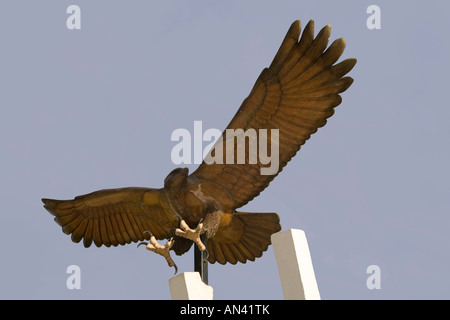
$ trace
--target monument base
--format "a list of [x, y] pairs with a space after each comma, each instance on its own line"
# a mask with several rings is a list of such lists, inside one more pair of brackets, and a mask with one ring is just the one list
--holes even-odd
[[271, 238], [274, 252], [276, 259], [284, 297], [285, 300], [320, 300], [320, 296], [314, 272], [308, 244], [304, 231], [297, 229], [290, 229], [285, 231], [273, 234]]
[[199, 272], [185, 272], [169, 279], [169, 286], [172, 300], [213, 300], [213, 288], [205, 284], [201, 279]]

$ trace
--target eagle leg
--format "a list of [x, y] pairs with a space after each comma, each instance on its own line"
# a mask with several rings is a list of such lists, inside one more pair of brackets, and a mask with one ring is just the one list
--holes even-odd
[[175, 229], [175, 235], [191, 240], [196, 243], [200, 251], [205, 251], [206, 249], [205, 245], [201, 242], [200, 235], [205, 231], [203, 228], [203, 223], [199, 223], [196, 228], [197, 229], [191, 229], [183, 219], [180, 223], [180, 228]]
[[146, 246], [146, 249], [156, 253], [164, 257], [168, 263], [169, 267], [174, 267], [175, 269], [175, 275], [178, 271], [177, 265], [174, 262], [170, 255], [169, 251], [173, 245], [175, 241], [176, 240], [172, 239], [168, 240], [166, 244], [164, 246], [160, 244], [159, 243], [156, 239], [149, 231], [145, 231], [144, 233], [149, 233], [151, 237], [150, 238], [150, 243], [144, 242], [139, 243], [137, 247], [138, 247], [143, 244], [147, 245]]

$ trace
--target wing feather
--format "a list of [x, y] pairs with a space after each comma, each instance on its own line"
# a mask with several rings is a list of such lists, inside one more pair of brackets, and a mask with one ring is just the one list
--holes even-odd
[[89, 218], [88, 221], [84, 234], [83, 239], [83, 243], [85, 247], [89, 247], [92, 243], [93, 237], [93, 219]]
[[227, 243], [222, 243], [221, 245], [222, 251], [227, 262], [229, 262], [232, 264], [236, 264], [237, 262], [237, 260], [233, 253], [233, 252], [229, 244]]
[[99, 208], [100, 213], [99, 226], [100, 232], [100, 236], [104, 245], [108, 247], [112, 246], [111, 245], [111, 241], [110, 241], [107, 229], [106, 222], [106, 216], [107, 216], [104, 211], [103, 208]]
[[87, 221], [86, 219], [82, 219], [76, 229], [72, 232], [72, 240], [77, 243], [80, 242], [85, 231], [87, 225]]
[[[262, 71], [249, 95], [244, 101], [226, 129], [274, 129], [279, 129], [279, 169], [274, 175], [262, 175], [260, 169], [266, 166], [259, 161], [255, 164], [249, 163], [249, 153], [246, 149], [246, 164], [207, 164], [203, 162], [192, 175], [197, 179], [210, 181], [217, 186], [217, 196], [225, 190], [231, 198], [229, 205], [235, 209], [246, 204], [266, 188], [269, 184], [318, 128], [323, 127], [334, 113], [334, 108], [342, 102], [340, 94], [349, 88], [353, 81], [351, 77], [343, 77], [356, 65], [356, 59], [347, 59], [335, 65], [345, 49], [345, 40], [341, 38], [334, 41], [327, 48], [332, 28], [327, 24], [314, 38], [314, 23], [312, 19], [306, 26], [300, 38], [300, 21], [295, 21], [289, 29], [270, 66]], [[226, 143], [222, 145], [224, 157], [229, 152], [233, 152], [236, 158], [238, 142], [234, 141], [234, 150], [226, 150]], [[224, 253], [220, 251], [218, 260], [222, 259]], [[226, 130], [221, 138], [226, 142]], [[270, 150], [270, 140], [266, 149]], [[209, 194], [214, 197], [214, 189]], [[227, 250], [219, 248], [214, 247], [215, 250]], [[221, 146], [217, 144], [213, 149]]]
[[[93, 224], [93, 240], [96, 246], [99, 247], [103, 244], [103, 242], [100, 233], [99, 219], [101, 219], [98, 216], [98, 210], [96, 210], [94, 211]], [[84, 236], [84, 233], [83, 234]]]
[[118, 223], [116, 219], [115, 214], [111, 214], [113, 215], [110, 215], [110, 221], [111, 219], [114, 235], [116, 236], [118, 243], [118, 244], [122, 245], [126, 244], [125, 243], [122, 232], [119, 228]]
[[137, 242], [138, 240], [138, 239], [134, 233], [134, 231], [129, 220], [126, 212], [122, 209], [122, 213], [120, 216], [123, 222], [124, 228], [129, 237], [130, 241]]
[[[115, 235], [111, 220], [111, 219], [112, 218], [107, 215], [105, 215], [104, 221], [105, 219], [106, 228], [111, 245], [116, 246], [119, 244], [117, 239]], [[84, 247], [88, 247], [90, 246], [90, 242], [89, 245], [88, 245]]]
[[223, 253], [221, 248], [220, 243], [213, 241], [212, 242], [214, 248], [214, 252], [217, 262], [223, 264], [227, 261], [226, 260]]
[[[168, 229], [177, 227], [178, 221], [172, 213], [168, 212], [157, 203], [145, 203], [144, 194], [148, 192], [155, 192], [159, 195], [163, 191], [159, 189], [139, 188], [122, 188], [116, 189], [102, 190], [78, 197], [72, 200], [64, 200], [42, 199], [45, 208], [55, 216], [55, 221], [61, 226], [64, 233], [69, 234], [74, 242], [79, 242], [83, 239], [84, 246], [89, 247], [93, 243], [97, 246], [115, 246], [133, 242], [141, 241], [150, 237], [143, 232], [148, 230], [159, 239], [169, 237]], [[153, 199], [156, 197], [148, 197]]]

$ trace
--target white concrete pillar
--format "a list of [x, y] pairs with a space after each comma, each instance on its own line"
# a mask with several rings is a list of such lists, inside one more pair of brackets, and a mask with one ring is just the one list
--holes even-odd
[[304, 231], [297, 229], [291, 229], [273, 234], [271, 238], [280, 278], [284, 297], [285, 300], [320, 300], [320, 296], [314, 272], [308, 244]]
[[198, 272], [185, 272], [169, 279], [169, 286], [172, 300], [213, 300], [213, 288], [207, 285], [202, 281]]

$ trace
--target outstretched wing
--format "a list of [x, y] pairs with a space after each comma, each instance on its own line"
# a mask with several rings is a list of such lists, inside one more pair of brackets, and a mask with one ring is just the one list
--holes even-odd
[[149, 231], [158, 239], [169, 238], [168, 229], [176, 227], [178, 220], [159, 205], [161, 191], [156, 189], [131, 187], [118, 189], [101, 190], [85, 195], [79, 196], [72, 200], [62, 200], [42, 199], [45, 208], [55, 216], [55, 221], [61, 226], [64, 233], [70, 234], [73, 241], [78, 243], [83, 239], [84, 246], [88, 247], [94, 242], [96, 246], [115, 246], [142, 240], [150, 237], [143, 231]]
[[[216, 185], [218, 195], [225, 190], [232, 199], [232, 207], [238, 208], [246, 204], [267, 187], [313, 133], [326, 124], [328, 118], [333, 115], [335, 107], [341, 103], [340, 93], [346, 90], [353, 82], [352, 78], [343, 76], [349, 72], [356, 63], [356, 59], [348, 59], [334, 65], [344, 51], [345, 39], [337, 39], [327, 48], [331, 27], [326, 25], [314, 39], [314, 24], [311, 20], [305, 28], [300, 39], [300, 21], [294, 21], [269, 68], [264, 69], [257, 80], [250, 94], [243, 102], [237, 113], [226, 129], [256, 129], [279, 129], [279, 168], [274, 174], [262, 175], [260, 169], [269, 165], [264, 165], [258, 160], [256, 164], [250, 164], [248, 147], [246, 150], [245, 164], [236, 164], [237, 150], [237, 139], [235, 139], [234, 150], [226, 149], [226, 143], [223, 143], [223, 154], [234, 152], [234, 164], [227, 164], [224, 155], [224, 164], [206, 164], [204, 161], [192, 175], [201, 180], [207, 180]], [[271, 150], [270, 138], [268, 139], [267, 150]], [[221, 138], [226, 141], [225, 130]]]

